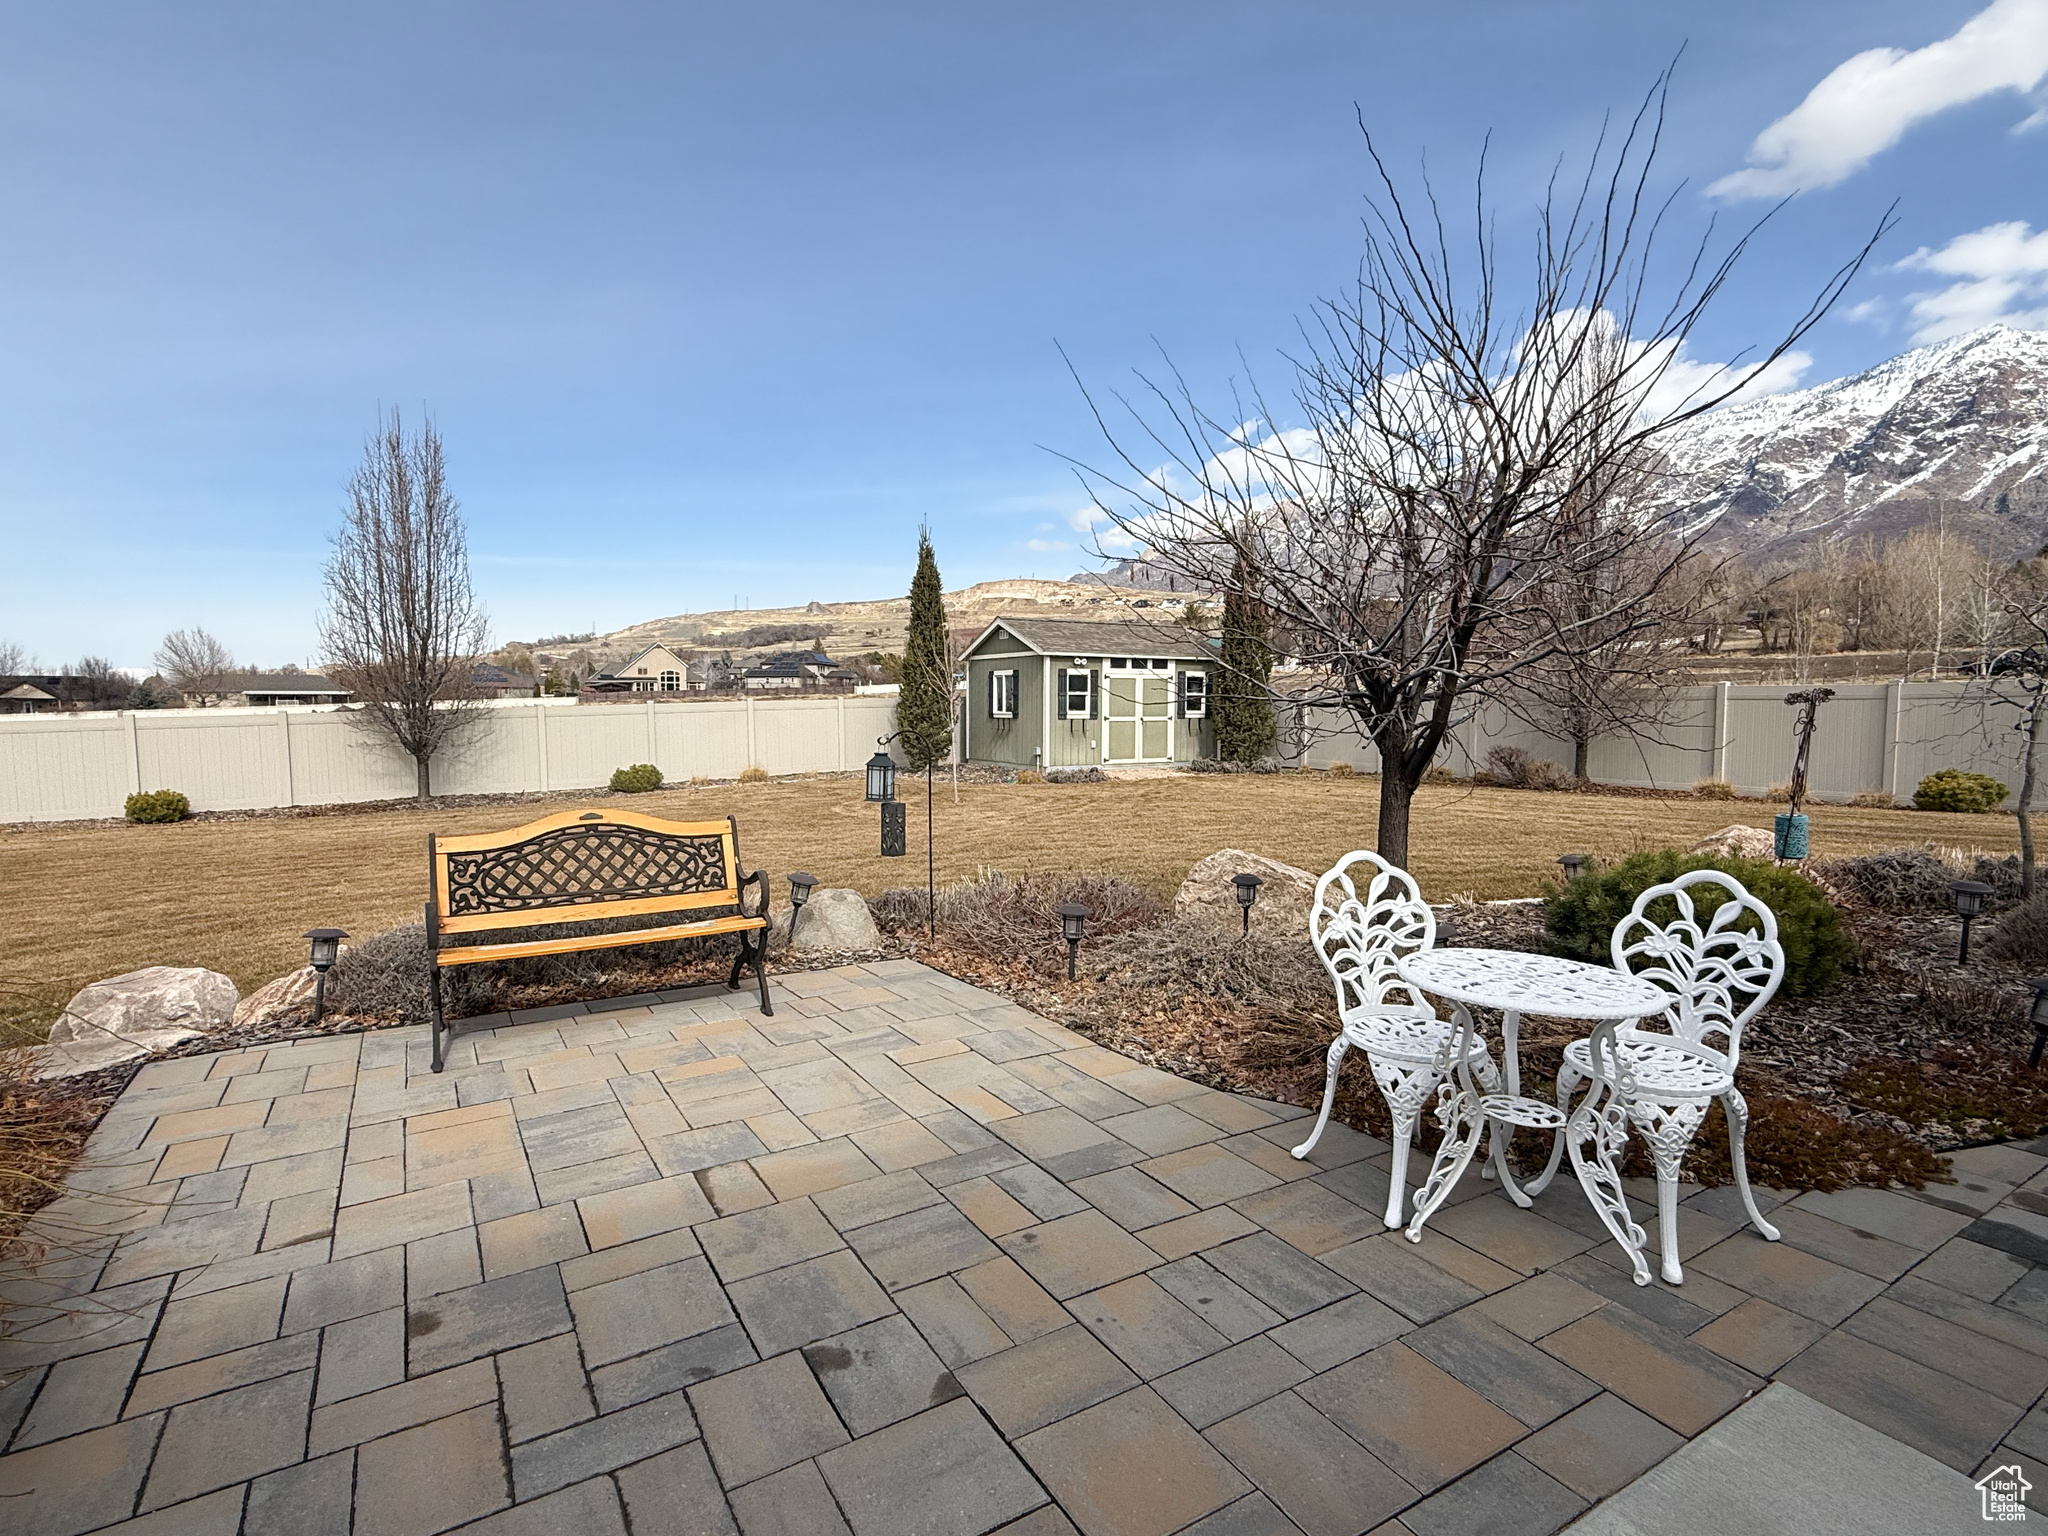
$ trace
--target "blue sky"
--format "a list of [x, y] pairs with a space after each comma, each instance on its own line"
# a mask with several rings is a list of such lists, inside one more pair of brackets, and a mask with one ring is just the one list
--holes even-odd
[[1083, 500], [1055, 452], [1106, 460], [1059, 347], [1093, 388], [1119, 388], [1163, 346], [1199, 388], [1225, 390], [1247, 360], [1268, 378], [1297, 318], [1354, 270], [1364, 176], [1355, 110], [1396, 157], [1461, 188], [1487, 128], [1503, 227], [1511, 234], [1555, 156], [1584, 150], [1607, 108], [1625, 110], [1683, 45], [1665, 157], [1682, 228], [1751, 216], [1800, 185], [1694, 347], [1709, 362], [1769, 338], [1896, 198], [1902, 222], [1844, 308], [1805, 343], [1813, 383], [2000, 314], [2048, 327], [2047, 0], [1946, 0], [1380, 3], [926, 5], [364, 4], [342, 7], [33, 0], [0, 14], [0, 521], [9, 555], [0, 631], [52, 665], [91, 651], [143, 666], [165, 629], [201, 623], [247, 661], [315, 660], [320, 565], [347, 477], [382, 406], [434, 413], [469, 522], [475, 578], [503, 639], [698, 609], [877, 596], [907, 587], [918, 523], [930, 522], [949, 587], [1006, 575], [1064, 575], [1085, 563], [1070, 519]]

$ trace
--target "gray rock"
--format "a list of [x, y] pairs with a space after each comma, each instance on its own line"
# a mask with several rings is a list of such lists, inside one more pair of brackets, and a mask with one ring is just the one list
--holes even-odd
[[153, 966], [89, 984], [72, 997], [47, 1037], [52, 1044], [115, 1038], [131, 1040], [168, 1031], [205, 1032], [230, 1024], [239, 993], [229, 976], [203, 969]]
[[33, 1076], [45, 1080], [80, 1075], [122, 1062], [143, 1059], [184, 1041], [203, 1037], [204, 1031], [177, 1028], [120, 1036], [101, 1033], [38, 1046], [31, 1051]]
[[[866, 902], [859, 892], [848, 888], [820, 888], [815, 890], [794, 922], [793, 953], [802, 953], [879, 950], [882, 946], [881, 935]], [[778, 925], [788, 939], [789, 918], [785, 916]]]
[[268, 1023], [291, 1015], [310, 1014], [317, 986], [318, 973], [309, 965], [273, 980], [241, 1000], [233, 1009], [232, 1022], [235, 1026]]
[[1775, 858], [1775, 837], [1773, 831], [1741, 824], [1732, 824], [1711, 834], [1692, 845], [1691, 852], [1768, 859]]
[[1241, 932], [1243, 921], [1232, 877], [1239, 873], [1257, 874], [1263, 881], [1252, 911], [1252, 930], [1273, 937], [1306, 939], [1317, 876], [1299, 868], [1238, 849], [1224, 849], [1195, 864], [1175, 896], [1174, 915], [1199, 921], [1233, 933]]

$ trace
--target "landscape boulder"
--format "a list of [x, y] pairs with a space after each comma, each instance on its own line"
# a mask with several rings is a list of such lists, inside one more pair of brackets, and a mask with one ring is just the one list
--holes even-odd
[[232, 1022], [236, 1027], [270, 1023], [291, 1016], [310, 1015], [318, 983], [318, 972], [310, 965], [276, 978], [237, 1003], [232, 1011]]
[[1257, 874], [1263, 882], [1252, 910], [1251, 931], [1273, 937], [1307, 939], [1308, 921], [1318, 877], [1310, 872], [1243, 850], [1225, 849], [1198, 861], [1180, 887], [1174, 901], [1175, 916], [1200, 921], [1235, 934], [1242, 931], [1242, 919], [1232, 876], [1241, 873]]
[[1775, 856], [1775, 839], [1773, 831], [1741, 824], [1732, 824], [1711, 834], [1692, 845], [1691, 852], [1772, 860]]
[[[866, 901], [859, 892], [849, 888], [816, 888], [798, 916], [789, 913], [778, 920], [778, 926], [794, 954], [853, 951], [871, 952], [882, 948], [881, 935]], [[792, 915], [795, 919], [793, 941], [789, 936]]]
[[230, 977], [203, 969], [156, 966], [92, 983], [75, 994], [49, 1032], [48, 1043], [36, 1049], [35, 1073], [42, 1078], [71, 1076], [146, 1056], [228, 1025], [237, 1003], [237, 989]]

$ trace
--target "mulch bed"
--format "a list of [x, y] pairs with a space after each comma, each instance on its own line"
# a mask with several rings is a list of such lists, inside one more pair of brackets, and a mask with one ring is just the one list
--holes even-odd
[[[2027, 1069], [2029, 987], [1978, 951], [1965, 972], [1955, 965], [1955, 918], [1846, 911], [1862, 955], [1834, 991], [1810, 999], [1781, 994], [1745, 1030], [1740, 1078], [1751, 1112], [1746, 1158], [1753, 1183], [1811, 1189], [1945, 1182], [1948, 1176], [1937, 1154], [1971, 1145], [2048, 1133], [2048, 1072]], [[940, 935], [937, 944], [915, 946], [918, 959], [996, 991], [1109, 1047], [1209, 1085], [1311, 1107], [1321, 1102], [1324, 1051], [1334, 1030], [1334, 1015], [1308, 1009], [1248, 1007], [1208, 996], [1135, 1000], [1084, 979], [1072, 984], [1014, 959], [991, 957]], [[1540, 903], [1454, 907], [1440, 914], [1440, 943], [1541, 952], [1545, 945]], [[1355, 1052], [1342, 1075], [1334, 1118], [1383, 1138], [1390, 1129], [1383, 1100]], [[1583, 1031], [1570, 1025], [1554, 1033], [1532, 1018], [1522, 1030], [1524, 1091], [1549, 1097], [1565, 1043]], [[1686, 1175], [1713, 1186], [1731, 1179], [1725, 1120], [1716, 1104], [1691, 1145]], [[1627, 1172], [1647, 1176], [1655, 1171], [1640, 1141], [1632, 1138]], [[1433, 1149], [1437, 1131], [1426, 1115], [1416, 1145]]]

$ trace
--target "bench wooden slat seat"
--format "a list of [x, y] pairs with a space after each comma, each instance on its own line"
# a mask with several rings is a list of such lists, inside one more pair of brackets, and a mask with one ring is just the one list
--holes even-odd
[[[773, 1016], [765, 970], [769, 896], [765, 871], [741, 874], [736, 819], [676, 823], [630, 811], [564, 811], [505, 832], [454, 836], [429, 834], [430, 895], [425, 907], [434, 1072], [444, 1070], [444, 1040], [454, 1033], [442, 1014], [441, 971], [453, 966], [732, 934], [740, 939], [727, 987], [737, 989], [743, 969], [754, 970], [763, 1015]], [[732, 907], [733, 913], [653, 928], [462, 945], [447, 943], [448, 935]], [[759, 905], [749, 912], [742, 894], [753, 886]]]

